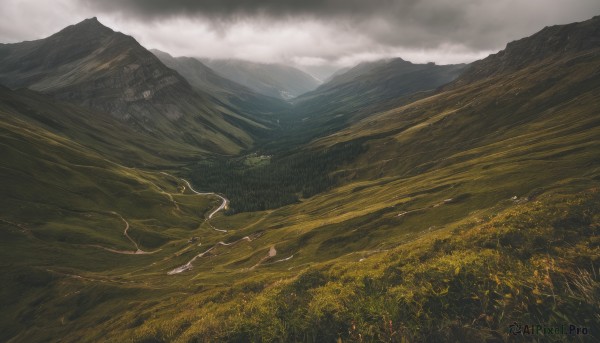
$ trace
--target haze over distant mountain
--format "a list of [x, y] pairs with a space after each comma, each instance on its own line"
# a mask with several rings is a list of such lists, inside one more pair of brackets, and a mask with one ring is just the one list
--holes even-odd
[[352, 66], [354, 67], [344, 67], [337, 70], [332, 73], [327, 77], [324, 79], [323, 80], [323, 84], [327, 83], [337, 76], [345, 73], [356, 66]]
[[290, 125], [295, 127], [294, 133], [286, 135], [285, 139], [292, 138], [296, 132], [305, 138], [337, 130], [371, 114], [376, 111], [409, 102], [429, 95], [437, 88], [455, 79], [464, 69], [466, 65], [462, 64], [455, 65], [415, 64], [399, 58], [362, 63], [346, 71], [335, 76], [326, 83], [321, 85], [315, 90], [304, 94], [293, 100], [295, 116], [287, 117], [286, 125]]
[[313, 76], [318, 79], [320, 83], [325, 83], [330, 79], [336, 74], [350, 68], [348, 67], [339, 67], [339, 66], [324, 64], [326, 65], [305, 65], [297, 66], [297, 68]]
[[[140, 45], [131, 37], [114, 31], [101, 24], [95, 17], [66, 28], [48, 38], [20, 43], [0, 45], [0, 83], [12, 88], [25, 87], [51, 95], [55, 98], [79, 104], [108, 113], [151, 135], [214, 151], [232, 153], [251, 146], [253, 139], [249, 131], [264, 130], [264, 126], [241, 114], [222, 109], [212, 100], [210, 94], [195, 91], [183, 77], [160, 62], [155, 56]], [[197, 128], [182, 132], [182, 127]]]
[[271, 98], [223, 77], [195, 59], [176, 58], [157, 52], [165, 64], [129, 37], [111, 31], [90, 19], [46, 39], [0, 46], [0, 81], [13, 89], [0, 86], [0, 309], [0, 341], [13, 342], [405, 342], [513, 342], [515, 327], [525, 323], [576, 326], [581, 334], [524, 336], [524, 340], [600, 342], [600, 16], [584, 22], [546, 28], [532, 36], [508, 44], [505, 50], [469, 65], [414, 64], [398, 58], [361, 64], [291, 101]]
[[250, 89], [226, 78], [221, 76], [214, 71], [199, 60], [195, 58], [187, 57], [174, 57], [167, 53], [156, 49], [149, 50], [155, 55], [168, 67], [175, 70], [187, 80], [193, 86], [205, 92], [217, 93], [227, 95], [232, 95], [240, 93], [248, 93], [252, 92]]
[[451, 65], [437, 65], [432, 63], [424, 64], [415, 64], [400, 58], [381, 60], [373, 62], [364, 62], [342, 73], [335, 75], [327, 82], [319, 86], [315, 91], [305, 94], [295, 102], [300, 103], [314, 96], [330, 96], [337, 97], [341, 93], [366, 95], [382, 100], [389, 98], [395, 98], [407, 94], [415, 93], [434, 89], [451, 81], [458, 77], [464, 68], [465, 64]]
[[150, 51], [157, 56], [166, 66], [176, 71], [186, 79], [192, 86], [201, 91], [218, 97], [224, 101], [232, 103], [236, 108], [241, 109], [245, 112], [250, 114], [254, 114], [253, 118], [261, 122], [266, 120], [267, 122], [276, 120], [275, 112], [287, 110], [290, 105], [280, 99], [261, 94], [226, 78], [221, 76], [196, 58], [186, 57], [174, 57], [167, 53], [155, 49]]
[[279, 64], [267, 64], [238, 60], [202, 59], [202, 62], [222, 76], [247, 87], [261, 94], [286, 100], [294, 98], [302, 94], [315, 89], [321, 83], [316, 78], [296, 68]]

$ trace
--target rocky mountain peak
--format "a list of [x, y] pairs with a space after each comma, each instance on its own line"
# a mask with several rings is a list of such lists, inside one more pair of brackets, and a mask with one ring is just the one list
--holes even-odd
[[95, 39], [102, 38], [115, 33], [113, 30], [103, 25], [96, 17], [92, 17], [84, 20], [76, 24], [67, 27], [48, 38], [84, 39]]
[[546, 27], [531, 36], [508, 43], [505, 49], [500, 51], [472, 64], [470, 68], [453, 83], [452, 87], [501, 74], [513, 72], [548, 58], [559, 58], [566, 54], [578, 53], [594, 49], [600, 49], [600, 15], [589, 20], [565, 25], [558, 25]]

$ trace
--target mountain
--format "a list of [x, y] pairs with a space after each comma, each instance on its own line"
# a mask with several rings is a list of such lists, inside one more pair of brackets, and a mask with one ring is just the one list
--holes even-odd
[[465, 68], [464, 64], [454, 65], [414, 64], [399, 58], [362, 63], [341, 74], [335, 76], [328, 82], [320, 86], [315, 90], [304, 94], [293, 100], [294, 107], [291, 115], [282, 117], [281, 125], [293, 128], [273, 144], [275, 148], [292, 144], [297, 144], [336, 131], [376, 112], [411, 102], [431, 95], [439, 87], [454, 80]]
[[364, 102], [371, 103], [404, 96], [434, 89], [452, 81], [459, 76], [466, 66], [462, 64], [454, 65], [416, 64], [397, 58], [387, 60], [382, 60], [374, 62], [365, 62], [358, 65], [345, 72], [335, 76], [328, 82], [320, 86], [315, 90], [305, 94], [294, 100], [296, 104], [306, 103], [320, 97], [324, 98], [339, 99], [360, 95], [365, 97]]
[[199, 60], [194, 58], [186, 57], [174, 57], [167, 53], [159, 50], [153, 49], [151, 52], [155, 55], [168, 67], [176, 71], [185, 78], [194, 87], [208, 93], [215, 93], [227, 95], [232, 95], [240, 93], [251, 93], [252, 91], [248, 88], [223, 77], [218, 74]]
[[[168, 145], [165, 155], [154, 153], [157, 140], [112, 117], [97, 111], [28, 89], [0, 89], [0, 191], [0, 273], [0, 340], [12, 342], [205, 342], [336, 342], [384, 341], [389, 342], [509, 342], [529, 325], [575, 328], [573, 335], [533, 336], [524, 339], [598, 341], [600, 329], [600, 112], [600, 45], [585, 43], [598, 41], [600, 21], [594, 20], [546, 29], [542, 41], [537, 34], [471, 65], [452, 82], [435, 87], [422, 81], [454, 73], [453, 66], [413, 65], [401, 60], [383, 61], [349, 79], [323, 88], [321, 94], [330, 94], [340, 112], [317, 93], [300, 99], [279, 132], [301, 140], [269, 155], [264, 144], [251, 154], [178, 160], [172, 154], [181, 148]], [[538, 46], [539, 42], [553, 42], [562, 38], [581, 43]], [[136, 168], [121, 164], [131, 150]], [[351, 119], [340, 124], [331, 118], [346, 113]], [[331, 133], [309, 122], [330, 124]], [[479, 64], [490, 68], [483, 74], [476, 72]], [[526, 55], [543, 49], [539, 57]]]
[[[386, 65], [392, 61], [392, 59], [384, 59], [376, 61], [368, 62], [363, 62], [353, 67], [342, 68], [331, 76], [322, 86], [323, 89], [330, 89], [336, 86], [351, 82], [356, 78], [362, 75], [365, 75], [372, 70], [378, 67], [382, 68]], [[400, 59], [396, 60], [400, 62], [404, 60]]]
[[291, 99], [316, 88], [320, 83], [316, 78], [296, 68], [291, 67], [278, 64], [267, 64], [250, 62], [241, 60], [203, 59], [202, 62], [222, 76], [235, 82], [245, 86], [260, 94], [286, 100]]
[[516, 71], [546, 59], [558, 59], [567, 57], [575, 52], [582, 51], [593, 52], [600, 44], [600, 15], [584, 22], [547, 27], [532, 36], [508, 43], [505, 49], [484, 59], [471, 64], [462, 76], [457, 79], [453, 85], [460, 85]]
[[354, 67], [344, 67], [337, 70], [332, 73], [327, 77], [323, 79], [323, 83], [327, 83], [337, 76], [345, 73]]
[[333, 77], [333, 75], [337, 74], [347, 68], [340, 69], [338, 66], [325, 64], [326, 65], [306, 65], [298, 66], [298, 70], [299, 69], [313, 76], [318, 79], [320, 83], [324, 83]]
[[223, 102], [229, 104], [233, 111], [241, 112], [252, 118], [256, 121], [269, 125], [276, 121], [280, 113], [289, 110], [289, 104], [278, 98], [273, 98], [256, 92], [248, 88], [221, 76], [197, 59], [189, 57], [174, 57], [165, 52], [155, 49], [150, 51], [157, 56], [166, 66], [176, 71], [181, 75], [196, 89], [202, 92], [213, 95], [218, 98]]
[[[450, 85], [410, 103], [385, 108], [315, 141], [288, 156], [273, 156], [268, 165], [260, 165], [247, 181], [282, 179], [281, 184], [268, 183], [273, 190], [288, 184], [284, 176], [318, 167], [320, 177], [311, 174], [299, 183], [314, 185], [326, 183], [326, 190], [285, 206], [223, 218], [214, 224], [240, 229], [235, 237], [261, 232], [262, 251], [224, 247], [213, 257], [194, 262], [206, 271], [218, 258], [225, 271], [234, 266], [250, 269], [227, 296], [198, 296], [188, 305], [216, 301], [222, 306], [192, 308], [167, 323], [154, 321], [135, 331], [140, 339], [168, 334], [175, 323], [191, 322], [176, 339], [215, 339], [226, 341], [258, 341], [268, 339], [283, 341], [443, 341], [489, 342], [511, 340], [510, 326], [534, 321], [544, 323], [573, 322], [590, 332], [580, 340], [598, 341], [600, 282], [598, 278], [600, 207], [600, 44], [557, 44], [552, 50], [537, 46], [539, 35], [519, 41], [523, 50], [504, 51], [472, 65], [486, 64], [488, 76]], [[597, 19], [545, 30], [544, 42], [558, 40], [565, 35], [573, 42], [596, 42], [600, 25]], [[250, 268], [266, 258], [269, 244], [276, 248], [277, 257], [267, 258], [256, 273]], [[535, 58], [527, 54], [540, 48], [547, 51]], [[267, 273], [273, 273], [277, 281], [270, 282]], [[238, 221], [249, 217], [247, 226]], [[232, 320], [235, 327], [222, 327]], [[509, 56], [499, 61], [495, 56]]]
[[[64, 29], [48, 38], [20, 43], [0, 45], [0, 83], [11, 88], [26, 87], [52, 96], [57, 99], [64, 100], [107, 113], [152, 136], [179, 143], [183, 142], [207, 152], [234, 153], [251, 146], [253, 139], [251, 132], [264, 132], [267, 128], [242, 114], [220, 109], [222, 105], [209, 94], [195, 91], [184, 78], [161, 63], [155, 56], [140, 45], [131, 37], [111, 30], [93, 18]], [[193, 128], [181, 134], [183, 127]]]

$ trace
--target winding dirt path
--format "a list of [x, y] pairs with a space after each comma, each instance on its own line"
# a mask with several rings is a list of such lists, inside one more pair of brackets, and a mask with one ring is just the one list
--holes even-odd
[[207, 216], [207, 219], [211, 219], [216, 213], [224, 209], [228, 206], [229, 202], [229, 200], [222, 196], [216, 193], [212, 192], [199, 192], [194, 189], [188, 181], [182, 178], [180, 178], [187, 186], [191, 191], [198, 195], [211, 195], [219, 197], [222, 201], [222, 203]]
[[265, 256], [255, 264], [255, 265], [248, 269], [251, 270], [252, 270], [259, 266], [265, 261], [277, 255], [277, 251], [274, 245], [272, 246], [271, 246], [266, 256]]
[[[226, 243], [222, 241], [215, 244], [210, 248], [203, 252], [195, 256], [189, 261], [185, 264], [172, 270], [166, 273], [169, 275], [173, 275], [181, 273], [185, 271], [193, 269], [193, 264], [196, 259], [203, 257], [207, 254], [212, 251], [219, 246], [232, 246], [240, 242], [245, 240], [250, 242], [254, 239], [250, 236], [246, 236], [238, 240], [230, 243]], [[274, 247], [271, 248], [274, 249]]]
[[136, 255], [153, 254], [161, 250], [162, 249], [160, 249], [153, 251], [149, 251], [149, 252], [141, 250], [132, 251], [124, 250], [113, 249], [98, 245], [85, 245], [88, 246], [93, 247], [105, 250], [114, 253], [118, 254], [131, 255]]
[[136, 241], [135, 241], [129, 236], [128, 231], [130, 227], [129, 223], [118, 213], [113, 211], [109, 213], [116, 215], [125, 223], [125, 228], [123, 234], [127, 237], [129, 241], [131, 241], [135, 248], [136, 248], [136, 252], [139, 251], [141, 251]]
[[122, 254], [134, 255], [149, 254], [153, 254], [161, 249], [155, 251], [149, 252], [140, 249], [138, 244], [128, 233], [130, 226], [127, 220], [118, 213], [114, 211], [109, 212], [109, 213], [118, 217], [125, 223], [125, 227], [123, 233], [124, 236], [134, 245], [135, 249], [134, 251], [121, 250], [113, 249], [105, 247], [98, 245], [88, 245], [99, 248], [115, 253]]
[[290, 256], [286, 258], [280, 259], [273, 262], [274, 263], [287, 261], [293, 258], [295, 256], [293, 255]]
[[205, 220], [212, 229], [216, 231], [223, 232], [229, 232], [223, 229], [218, 229], [210, 223], [210, 219], [217, 213], [222, 210], [226, 209], [229, 204], [229, 200], [223, 196], [219, 194], [212, 192], [200, 192], [194, 189], [188, 180], [181, 178], [165, 172], [160, 172], [161, 174], [166, 175], [173, 178], [181, 180], [191, 191], [197, 195], [210, 195], [218, 197], [222, 200], [221, 204], [215, 209], [206, 216]]
[[442, 201], [429, 206], [411, 210], [401, 212], [395, 216], [398, 217], [402, 217], [406, 215], [411, 213], [423, 211], [429, 209], [434, 208], [447, 204], [451, 203], [454, 199], [453, 198], [449, 198]]

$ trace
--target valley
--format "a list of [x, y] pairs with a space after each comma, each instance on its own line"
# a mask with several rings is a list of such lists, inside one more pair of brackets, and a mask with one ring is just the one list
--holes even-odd
[[[302, 72], [279, 66], [278, 72], [255, 71], [276, 66], [175, 57], [158, 50], [149, 51], [131, 37], [108, 28], [93, 17], [45, 39], [0, 45], [0, 140], [2, 146], [0, 228], [1, 287], [0, 342], [364, 342], [508, 341], [510, 323], [574, 323], [590, 330], [580, 341], [596, 341], [600, 333], [600, 44], [600, 16], [583, 22], [547, 27], [533, 35], [508, 44], [504, 50], [469, 64], [440, 65], [412, 63], [399, 58], [360, 64], [320, 85]], [[271, 73], [278, 76], [276, 81], [263, 79]]]

